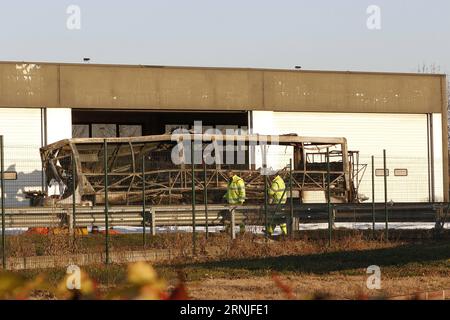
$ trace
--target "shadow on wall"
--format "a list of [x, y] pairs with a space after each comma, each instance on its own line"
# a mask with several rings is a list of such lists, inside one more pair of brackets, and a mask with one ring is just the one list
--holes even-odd
[[[5, 206], [8, 208], [21, 207], [30, 206], [30, 199], [25, 198], [24, 192], [29, 191], [40, 191], [42, 188], [42, 171], [38, 170], [33, 170], [31, 173], [17, 172], [17, 180], [4, 180], [5, 190]], [[16, 171], [16, 163], [6, 168], [5, 171]]]

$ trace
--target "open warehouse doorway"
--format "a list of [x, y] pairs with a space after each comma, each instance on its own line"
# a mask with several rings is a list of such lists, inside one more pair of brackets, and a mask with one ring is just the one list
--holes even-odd
[[225, 129], [239, 129], [246, 130], [248, 127], [248, 112], [218, 112], [210, 111], [206, 112], [160, 111], [98, 110], [72, 109], [72, 138], [107, 137], [123, 137], [153, 135], [169, 133], [176, 128], [182, 128], [189, 129], [193, 128], [195, 121], [201, 121], [204, 130], [212, 128], [218, 129], [225, 133]]

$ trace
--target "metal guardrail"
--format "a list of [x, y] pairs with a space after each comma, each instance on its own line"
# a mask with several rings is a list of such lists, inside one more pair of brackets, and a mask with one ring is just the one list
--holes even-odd
[[[40, 208], [28, 207], [30, 208], [8, 209], [5, 215], [5, 228], [51, 227], [66, 226], [71, 227], [72, 215], [72, 209], [59, 208], [57, 209], [53, 208], [47, 211]], [[146, 225], [151, 226], [192, 226], [192, 211], [191, 206], [177, 207], [149, 207], [146, 211]], [[109, 217], [108, 221], [110, 226], [142, 226], [142, 207], [126, 207], [117, 208], [111, 207], [109, 210]], [[76, 222], [77, 226], [105, 226], [105, 216], [103, 207], [93, 208], [80, 207], [76, 209]], [[212, 226], [223, 225], [223, 219], [228, 212], [228, 207], [224, 206], [208, 206], [208, 224]], [[244, 214], [244, 210], [257, 210], [257, 206], [253, 207], [246, 207], [242, 212], [236, 213], [236, 223], [240, 223], [245, 220], [255, 222], [258, 220], [257, 214]], [[204, 206], [198, 206], [196, 212], [196, 225], [206, 225], [206, 218], [204, 212]]]
[[[63, 208], [28, 207], [22, 208], [6, 209], [5, 220], [5, 228], [54, 227], [61, 226], [72, 227], [72, 208]], [[447, 208], [447, 203], [401, 203], [389, 207], [391, 222], [436, 222], [441, 212]], [[160, 226], [192, 226], [192, 205], [178, 205], [176, 206], [149, 206], [146, 210], [145, 224], [154, 228]], [[333, 204], [335, 222], [372, 222], [371, 204]], [[124, 206], [122, 207], [109, 207], [109, 226], [142, 226], [142, 206]], [[327, 204], [303, 204], [294, 206], [294, 215], [302, 223], [328, 221]], [[105, 220], [104, 207], [76, 207], [76, 226], [105, 226]], [[260, 205], [235, 206], [235, 223], [258, 224], [264, 224], [264, 206]], [[223, 225], [224, 221], [229, 218], [230, 207], [226, 205], [208, 205], [208, 225], [212, 226]], [[205, 209], [203, 205], [196, 205], [196, 226], [206, 225]], [[377, 221], [383, 221], [384, 213], [384, 204], [377, 204], [375, 208]], [[275, 205], [269, 208], [269, 215], [274, 213]]]

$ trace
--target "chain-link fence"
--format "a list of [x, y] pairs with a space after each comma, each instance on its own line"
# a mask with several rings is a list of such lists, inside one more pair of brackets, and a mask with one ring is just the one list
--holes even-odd
[[[147, 146], [142, 143], [120, 145], [106, 140], [95, 145], [85, 145], [74, 148], [64, 146], [51, 156], [52, 161], [42, 161], [38, 146], [9, 146], [1, 144], [1, 169], [2, 259], [4, 267], [27, 267], [34, 263], [46, 266], [45, 259], [52, 261], [59, 256], [63, 262], [77, 255], [79, 259], [107, 263], [118, 260], [118, 254], [126, 252], [168, 252], [177, 244], [177, 249], [199, 253], [200, 244], [206, 242], [212, 233], [225, 230], [232, 240], [241, 232], [252, 232], [269, 237], [283, 231], [282, 226], [285, 222], [290, 236], [312, 229], [327, 229], [326, 237], [332, 242], [334, 232], [342, 227], [373, 230], [372, 237], [382, 231], [384, 240], [389, 240], [389, 230], [407, 222], [409, 227], [444, 227], [449, 208], [443, 201], [443, 181], [438, 159], [433, 164], [425, 157], [390, 157], [381, 150], [377, 155], [347, 154], [344, 162], [341, 153], [326, 146], [315, 152], [306, 153], [302, 160], [296, 156], [293, 147], [283, 148], [279, 154], [272, 153], [263, 167], [271, 167], [272, 171], [262, 175], [261, 170], [239, 166], [233, 169], [202, 162], [194, 165], [165, 166], [154, 163], [167, 163], [167, 150], [145, 151]], [[229, 205], [224, 197], [234, 174], [245, 183], [246, 199], [244, 204]], [[285, 184], [281, 198], [286, 198], [286, 202], [272, 203], [270, 193], [275, 175], [280, 176]], [[278, 231], [272, 234], [267, 231], [274, 225]], [[276, 159], [276, 163], [271, 164], [269, 159]]]

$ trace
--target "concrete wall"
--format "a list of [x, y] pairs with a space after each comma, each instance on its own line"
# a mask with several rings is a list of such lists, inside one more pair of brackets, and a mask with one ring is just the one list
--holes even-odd
[[67, 107], [77, 108], [148, 109], [233, 110], [302, 111], [332, 112], [441, 113], [444, 95], [441, 75], [304, 71], [288, 70], [160, 67], [27, 63], [0, 63], [0, 106], [22, 107], [26, 106]]

